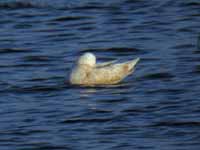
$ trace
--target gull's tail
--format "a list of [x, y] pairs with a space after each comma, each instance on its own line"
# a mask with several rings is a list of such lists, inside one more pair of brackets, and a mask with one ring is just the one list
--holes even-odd
[[140, 59], [141, 58], [137, 58], [131, 61], [129, 61], [127, 62], [128, 68], [128, 70], [131, 72], [133, 72], [136, 64], [137, 64]]

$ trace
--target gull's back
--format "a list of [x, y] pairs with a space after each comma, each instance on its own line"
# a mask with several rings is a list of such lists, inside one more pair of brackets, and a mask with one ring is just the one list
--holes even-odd
[[123, 63], [115, 64], [105, 67], [95, 68], [91, 73], [89, 78], [87, 79], [90, 79], [90, 83], [93, 84], [115, 84], [121, 81], [122, 80], [134, 71], [134, 68], [135, 64], [140, 60], [138, 59], [135, 60]]

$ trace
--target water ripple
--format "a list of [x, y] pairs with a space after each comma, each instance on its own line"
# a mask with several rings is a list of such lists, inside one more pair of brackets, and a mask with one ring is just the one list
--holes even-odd
[[153, 127], [168, 126], [173, 127], [177, 127], [181, 126], [185, 127], [189, 126], [187, 127], [198, 127], [200, 124], [200, 122], [196, 121], [186, 122], [187, 121], [177, 122], [169, 121], [171, 122], [163, 122], [165, 121], [161, 122], [163, 121], [156, 123], [153, 125], [151, 126]]
[[113, 118], [100, 118], [96, 119], [98, 118], [85, 119], [87, 118], [83, 119], [79, 118], [76, 118], [72, 119], [68, 119], [61, 122], [62, 123], [103, 123], [112, 121]]
[[0, 8], [3, 9], [17, 9], [32, 8], [36, 8], [36, 4], [35, 6], [34, 4], [30, 2], [20, 1], [13, 1], [9, 2], [0, 2]]
[[4, 54], [17, 53], [22, 53], [32, 51], [30, 50], [18, 48], [3, 48], [1, 49], [0, 50], [0, 54]]

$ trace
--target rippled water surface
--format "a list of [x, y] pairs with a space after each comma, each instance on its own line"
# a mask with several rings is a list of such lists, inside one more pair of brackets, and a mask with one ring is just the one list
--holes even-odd
[[[200, 37], [200, 0], [109, 0], [105, 1], [101, 0], [1, 0], [0, 5], [0, 118], [0, 150], [82, 150], [86, 149], [103, 150], [131, 150], [135, 149], [148, 150], [200, 150], [200, 100], [199, 96], [200, 84], [200, 43], [197, 42]], [[114, 86], [98, 87], [83, 87], [71, 86], [66, 82], [70, 70], [75, 60], [84, 52], [94, 52], [100, 62], [118, 59], [122, 61], [139, 57], [141, 58], [134, 73], [119, 84]]]

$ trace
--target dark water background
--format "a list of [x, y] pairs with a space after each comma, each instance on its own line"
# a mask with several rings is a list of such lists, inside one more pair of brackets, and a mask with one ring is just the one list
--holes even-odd
[[[77, 0], [0, 0], [0, 150], [82, 150], [86, 149], [103, 150], [131, 150], [135, 149], [148, 150], [200, 150], [200, 45], [198, 49], [197, 41], [200, 36], [200, 0], [194, 0]], [[105, 87], [75, 87], [65, 83], [67, 76], [74, 61], [83, 53], [89, 51], [94, 52], [100, 61], [104, 61], [117, 59], [124, 60], [140, 57], [141, 59], [134, 74], [118, 85]]]

